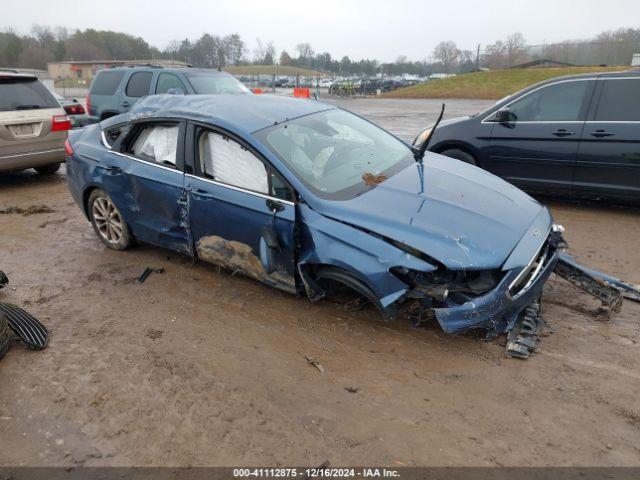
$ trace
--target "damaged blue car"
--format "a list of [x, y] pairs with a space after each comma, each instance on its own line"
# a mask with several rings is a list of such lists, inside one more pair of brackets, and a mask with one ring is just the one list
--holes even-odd
[[283, 290], [318, 301], [337, 287], [347, 287], [366, 303], [374, 304], [388, 320], [405, 310], [420, 320], [435, 318], [445, 332], [457, 333], [480, 328], [491, 336], [508, 330], [522, 312], [538, 302], [545, 282], [557, 264], [562, 238], [546, 208], [512, 185], [476, 167], [426, 151], [425, 155], [386, 131], [349, 111], [315, 101], [268, 96], [189, 96], [162, 95], [143, 98], [128, 112], [70, 134], [67, 146], [67, 178], [72, 195], [92, 225], [98, 238], [109, 248], [123, 250], [135, 240], [177, 251], [246, 275]]

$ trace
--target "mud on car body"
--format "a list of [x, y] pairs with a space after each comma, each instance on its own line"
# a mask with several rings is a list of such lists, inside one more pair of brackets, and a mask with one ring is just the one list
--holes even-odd
[[446, 332], [457, 333], [480, 327], [492, 334], [503, 332], [528, 305], [538, 300], [544, 284], [555, 265], [562, 240], [548, 210], [523, 192], [484, 170], [431, 153], [417, 161], [412, 147], [373, 124], [349, 112], [319, 102], [266, 96], [191, 96], [162, 95], [144, 98], [130, 112], [70, 134], [67, 165], [69, 188], [101, 240], [111, 248], [124, 249], [135, 239], [185, 253], [248, 275], [289, 292], [306, 294], [312, 300], [320, 299], [335, 285], [346, 286], [376, 306], [386, 318], [394, 318], [404, 305], [422, 318], [434, 316]]

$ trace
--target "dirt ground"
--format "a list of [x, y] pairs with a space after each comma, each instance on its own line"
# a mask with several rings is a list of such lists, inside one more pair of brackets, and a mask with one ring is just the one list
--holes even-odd
[[[415, 329], [405, 320], [385, 325], [371, 309], [348, 314], [340, 305], [324, 301], [314, 304], [252, 281], [147, 245], [121, 253], [104, 248], [69, 195], [63, 171], [45, 178], [30, 172], [0, 175], [0, 208], [47, 205], [52, 213], [0, 214], [0, 268], [10, 276], [10, 287], [0, 291], [0, 299], [23, 306], [50, 327], [52, 341], [45, 351], [32, 353], [15, 344], [0, 364], [0, 465], [173, 465], [318, 465], [327, 460], [332, 466], [373, 464], [396, 466], [640, 465], [640, 305], [627, 301], [619, 314], [609, 317], [592, 298], [553, 276], [544, 293], [543, 313], [554, 333], [542, 339], [539, 354], [527, 361], [505, 359], [501, 343], [444, 335], [435, 324]], [[556, 220], [566, 226], [571, 253], [588, 265], [640, 285], [640, 210], [580, 203], [549, 202]], [[163, 267], [165, 273], [153, 273], [143, 285], [134, 281], [146, 266]], [[324, 374], [305, 360], [305, 355], [320, 360]]]

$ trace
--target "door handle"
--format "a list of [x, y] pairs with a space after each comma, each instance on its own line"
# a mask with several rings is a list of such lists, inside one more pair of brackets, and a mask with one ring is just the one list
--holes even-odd
[[125, 101], [122, 102], [121, 105], [126, 108], [127, 107], [131, 106], [130, 105], [130, 103], [129, 102], [125, 100]]
[[215, 195], [214, 195], [203, 189], [197, 188], [191, 191], [196, 196], [201, 197], [205, 199], [216, 199]]
[[98, 165], [97, 167], [105, 171], [110, 174], [119, 174], [123, 172], [121, 168], [114, 165]]
[[602, 129], [599, 129], [589, 134], [593, 136], [599, 138], [605, 137], [612, 136], [615, 134]]
[[552, 134], [558, 137], [563, 137], [568, 136], [575, 135], [575, 132], [572, 132], [565, 129], [558, 129], [554, 131], [553, 130]]
[[272, 211], [274, 214], [280, 212], [285, 208], [283, 204], [279, 202], [270, 199], [266, 199], [266, 204], [270, 211]]

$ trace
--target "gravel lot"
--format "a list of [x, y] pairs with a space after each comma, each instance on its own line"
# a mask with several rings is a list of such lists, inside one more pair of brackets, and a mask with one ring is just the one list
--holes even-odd
[[[117, 253], [103, 247], [67, 191], [64, 169], [49, 178], [29, 172], [0, 175], [0, 207], [46, 205], [54, 212], [28, 215], [0, 214], [0, 266], [10, 277], [11, 287], [0, 292], [0, 299], [24, 306], [51, 328], [51, 344], [44, 352], [31, 352], [14, 345], [0, 365], [0, 465], [318, 465], [325, 461], [337, 465], [640, 465], [640, 305], [626, 302], [619, 314], [609, 317], [592, 298], [554, 277], [544, 290], [543, 313], [554, 333], [543, 338], [539, 354], [526, 362], [504, 358], [501, 343], [444, 335], [434, 324], [415, 330], [403, 319], [386, 325], [371, 310], [349, 313], [333, 302], [312, 303], [203, 264], [193, 264], [189, 258], [148, 246]], [[547, 200], [557, 221], [565, 225], [571, 253], [590, 266], [640, 285], [640, 211], [628, 208]], [[350, 99], [341, 103], [407, 139], [437, 116], [441, 101]], [[449, 116], [475, 112], [493, 102], [447, 101]], [[146, 266], [165, 267], [165, 273], [153, 273], [142, 286], [134, 281]], [[305, 360], [306, 355], [317, 358], [326, 370], [323, 375]]]

